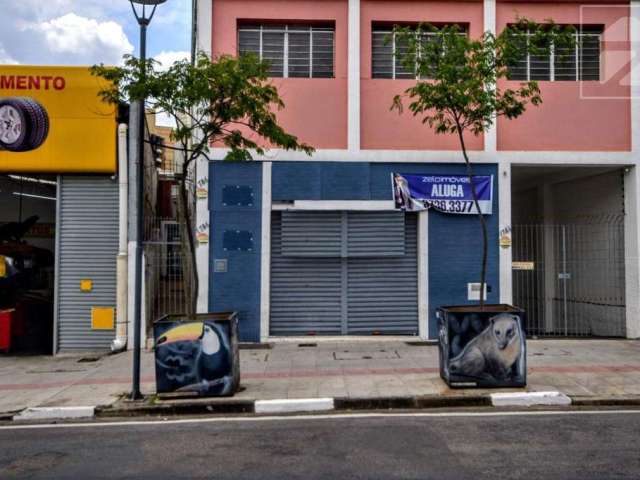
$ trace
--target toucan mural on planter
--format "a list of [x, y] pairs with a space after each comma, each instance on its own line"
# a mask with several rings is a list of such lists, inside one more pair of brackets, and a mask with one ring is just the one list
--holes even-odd
[[156, 389], [158, 393], [177, 392], [187, 392], [205, 396], [221, 396], [232, 395], [237, 391], [239, 383], [239, 362], [237, 340], [237, 320], [234, 313], [230, 318], [225, 318], [220, 314], [208, 315], [204, 314], [191, 321], [175, 316], [165, 317], [154, 324], [156, 379]]

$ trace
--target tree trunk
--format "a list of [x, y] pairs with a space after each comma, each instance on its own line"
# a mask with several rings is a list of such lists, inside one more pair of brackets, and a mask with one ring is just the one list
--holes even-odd
[[475, 183], [473, 177], [473, 170], [467, 152], [462, 129], [459, 123], [456, 120], [456, 127], [460, 142], [463, 155], [467, 169], [467, 174], [470, 183], [472, 196], [481, 226], [483, 243], [482, 254], [482, 262], [480, 280], [480, 309], [483, 310], [485, 301], [484, 294], [485, 289], [488, 251], [488, 237], [486, 221], [481, 211], [477, 195]]
[[199, 287], [199, 281], [196, 261], [194, 227], [189, 204], [189, 194], [187, 184], [190, 162], [186, 160], [188, 154], [185, 149], [185, 159], [183, 164], [182, 173], [179, 183], [179, 223], [182, 230], [181, 235], [181, 246], [183, 261], [183, 281], [185, 282], [186, 308], [185, 314], [189, 317], [193, 317], [197, 309], [197, 302]]

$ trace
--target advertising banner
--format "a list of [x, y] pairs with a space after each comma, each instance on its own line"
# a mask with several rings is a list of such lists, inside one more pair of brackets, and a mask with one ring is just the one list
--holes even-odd
[[97, 95], [105, 81], [91, 75], [87, 67], [40, 67], [16, 65], [2, 65], [0, 69], [0, 172], [81, 173], [114, 173], [116, 168], [116, 107], [105, 103]]
[[[441, 174], [412, 174], [392, 173], [392, 182], [395, 208], [408, 211], [418, 211], [432, 208], [445, 213], [458, 214], [477, 214], [472, 196], [471, 187], [468, 176], [464, 175]], [[488, 215], [492, 213], [493, 185], [493, 176], [474, 176], [473, 178], [481, 212]]]

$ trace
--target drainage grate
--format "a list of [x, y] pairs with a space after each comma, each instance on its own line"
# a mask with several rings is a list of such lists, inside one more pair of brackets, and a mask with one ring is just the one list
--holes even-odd
[[90, 363], [99, 361], [102, 358], [99, 356], [95, 356], [97, 357], [83, 357], [81, 358], [76, 362], [81, 363]]
[[310, 347], [317, 347], [317, 343], [301, 343], [297, 345], [301, 348]]

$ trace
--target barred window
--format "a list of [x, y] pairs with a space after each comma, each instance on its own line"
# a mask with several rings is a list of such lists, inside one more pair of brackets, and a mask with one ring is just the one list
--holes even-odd
[[238, 29], [238, 38], [239, 54], [254, 53], [261, 59], [269, 63], [269, 73], [271, 77], [321, 78], [334, 78], [334, 26], [301, 25], [297, 24], [259, 24], [257, 25], [240, 25]]
[[[405, 79], [413, 79], [417, 78], [416, 71], [417, 67], [412, 69], [407, 67], [404, 58], [408, 50], [408, 46], [407, 41], [400, 36], [396, 36], [391, 27], [385, 26], [378, 27], [374, 26], [372, 32], [372, 78]], [[437, 40], [438, 36], [437, 32], [421, 32], [420, 44], [424, 45], [428, 42], [432, 42]], [[459, 35], [466, 35], [466, 32], [462, 31]], [[418, 50], [417, 55], [421, 55]]]
[[[582, 27], [575, 34], [575, 45], [568, 47], [554, 47], [552, 44], [548, 55], [528, 55], [509, 68], [510, 79], [525, 81], [532, 80], [555, 81], [598, 81], [600, 77], [600, 51], [602, 28], [588, 28]], [[522, 42], [528, 42], [531, 35], [527, 33], [523, 33]]]

